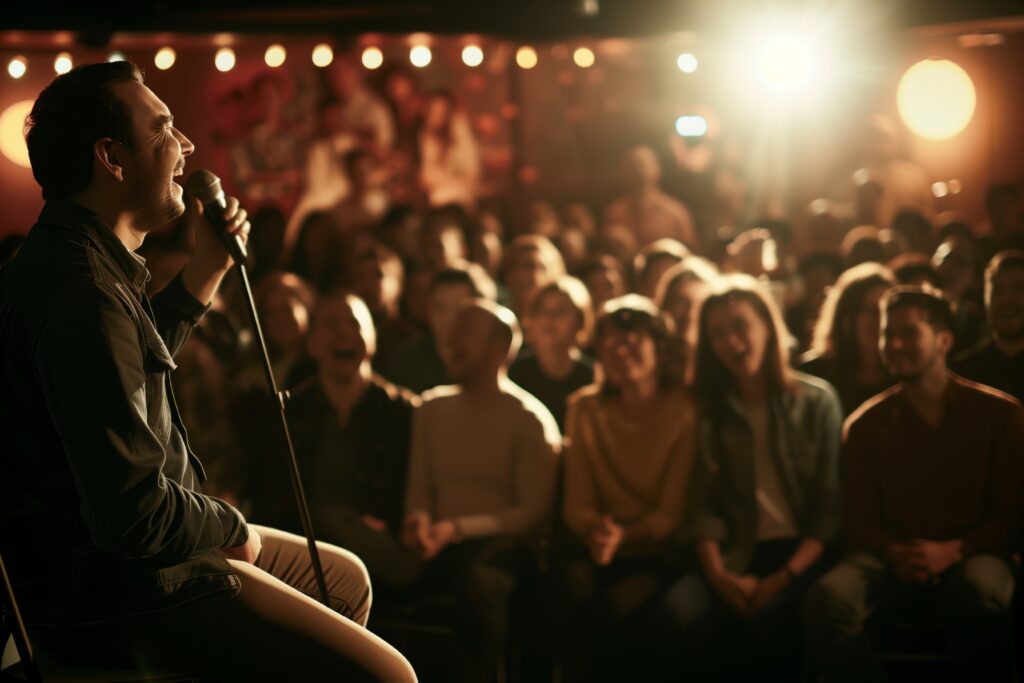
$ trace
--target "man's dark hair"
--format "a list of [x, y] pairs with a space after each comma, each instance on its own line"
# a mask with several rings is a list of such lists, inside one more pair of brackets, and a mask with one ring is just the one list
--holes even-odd
[[143, 75], [137, 66], [129, 62], [120, 61], [80, 66], [54, 79], [39, 95], [26, 122], [26, 140], [34, 177], [41, 187], [44, 200], [67, 198], [85, 189], [93, 178], [93, 145], [99, 139], [108, 137], [130, 147], [133, 141], [131, 115], [128, 105], [114, 94], [112, 85], [127, 82], [143, 83]]
[[494, 301], [497, 295], [496, 287], [493, 281], [479, 265], [467, 262], [462, 264], [445, 267], [435, 273], [428, 286], [428, 295], [432, 293], [437, 287], [445, 285], [464, 285], [471, 289], [473, 297]]
[[895, 277], [897, 284], [913, 284], [920, 279], [937, 289], [942, 288], [942, 278], [929, 256], [915, 252], [908, 252], [897, 256], [889, 261], [887, 265]]
[[998, 253], [990, 260], [985, 270], [985, 283], [989, 286], [996, 275], [1010, 268], [1024, 269], [1024, 251], [1020, 250], [1007, 250]]
[[886, 292], [881, 301], [880, 305], [886, 312], [887, 318], [897, 309], [910, 307], [922, 310], [926, 313], [930, 325], [937, 331], [955, 332], [955, 321], [950, 303], [941, 291], [929, 286], [897, 285]]

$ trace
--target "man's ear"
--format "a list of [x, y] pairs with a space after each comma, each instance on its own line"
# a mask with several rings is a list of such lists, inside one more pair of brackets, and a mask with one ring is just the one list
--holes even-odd
[[948, 355], [952, 349], [955, 341], [954, 334], [951, 330], [942, 329], [938, 331], [938, 341], [940, 348], [944, 355]]
[[100, 138], [94, 144], [93, 150], [94, 154], [94, 162], [98, 165], [100, 169], [115, 178], [119, 181], [124, 182], [124, 177], [123, 156], [126, 152], [124, 145], [110, 138]]

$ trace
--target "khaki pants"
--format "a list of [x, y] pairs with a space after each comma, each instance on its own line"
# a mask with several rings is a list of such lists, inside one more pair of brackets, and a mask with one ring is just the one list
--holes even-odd
[[242, 584], [237, 596], [219, 595], [203, 598], [162, 613], [130, 617], [81, 629], [29, 628], [39, 652], [67, 662], [114, 668], [128, 666], [145, 670], [173, 670], [223, 681], [293, 680], [298, 681], [360, 681], [411, 682], [417, 679], [410, 665], [398, 651], [365, 629], [372, 598], [369, 577], [363, 564], [354, 554], [332, 545], [317, 542], [332, 608], [321, 605], [305, 539], [279, 530], [253, 525], [262, 537], [262, 552], [254, 565], [229, 559]]

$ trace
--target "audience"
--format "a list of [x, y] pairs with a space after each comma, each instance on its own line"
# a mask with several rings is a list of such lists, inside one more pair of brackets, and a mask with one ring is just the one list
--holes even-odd
[[700, 400], [697, 457], [687, 499], [686, 537], [695, 543], [699, 570], [680, 577], [666, 596], [665, 607], [682, 654], [676, 679], [692, 676], [695, 680], [798, 680], [802, 652], [798, 636], [798, 608], [802, 592], [823, 569], [823, 555], [840, 530], [839, 469], [838, 457], [841, 414], [836, 394], [827, 383], [792, 370], [787, 359], [784, 327], [774, 302], [750, 277], [724, 277], [701, 307], [695, 391]]
[[954, 370], [966, 378], [1001, 390], [1024, 402], [1024, 251], [1002, 251], [992, 259], [985, 272], [985, 304], [990, 332], [985, 339], [956, 358], [953, 366]]
[[610, 673], [624, 646], [626, 619], [663, 591], [671, 578], [665, 559], [682, 519], [687, 488], [694, 457], [696, 414], [693, 398], [684, 390], [680, 347], [668, 321], [647, 298], [629, 294], [608, 303], [597, 325], [596, 346], [602, 372], [600, 382], [580, 390], [571, 398], [567, 429], [563, 515], [570, 534], [564, 567], [566, 635], [595, 640], [590, 648], [566, 647], [570, 670], [576, 680], [615, 679]]
[[453, 323], [445, 365], [454, 384], [427, 392], [413, 419], [412, 449], [402, 539], [426, 563], [423, 580], [455, 594], [458, 615], [459, 675], [469, 681], [492, 681], [507, 636], [512, 595], [516, 587], [530, 576], [537, 563], [532, 543], [548, 523], [554, 496], [561, 438], [553, 418], [540, 402], [507, 379], [506, 368], [519, 349], [522, 335], [512, 312], [486, 299], [475, 298], [464, 303]]
[[876, 263], [863, 263], [844, 272], [829, 292], [819, 314], [810, 349], [801, 359], [798, 369], [827, 381], [837, 390], [845, 414], [850, 414], [864, 401], [885, 389], [891, 383], [880, 355], [878, 342], [880, 319], [879, 302], [886, 291], [895, 284], [893, 276], [888, 269]]
[[1015, 571], [1010, 556], [1017, 546], [1023, 514], [1024, 415], [1018, 402], [997, 391], [959, 378], [947, 371], [947, 356], [953, 344], [953, 318], [949, 302], [929, 287], [898, 286], [883, 297], [882, 344], [888, 371], [899, 383], [863, 405], [846, 422], [843, 439], [844, 486], [848, 536], [846, 557], [809, 591], [804, 606], [805, 631], [810, 650], [826, 681], [883, 681], [883, 670], [871, 641], [872, 627], [922, 616], [941, 619], [949, 631], [949, 674], [953, 680], [1012, 680], [1013, 658], [1008, 611], [1014, 593]]
[[567, 398], [575, 391], [592, 383], [594, 379], [593, 361], [580, 350], [588, 344], [594, 316], [588, 291], [580, 281], [570, 276], [564, 276], [537, 290], [532, 297], [525, 313], [524, 324], [528, 345], [509, 368], [509, 378], [543, 403], [555, 419], [560, 429], [564, 427]]

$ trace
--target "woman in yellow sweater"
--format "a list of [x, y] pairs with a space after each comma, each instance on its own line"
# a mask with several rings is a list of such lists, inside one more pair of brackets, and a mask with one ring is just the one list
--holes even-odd
[[592, 648], [573, 648], [578, 654], [590, 649], [592, 672], [581, 671], [581, 662], [567, 662], [567, 673], [590, 681], [597, 672], [611, 673], [600, 659], [604, 639], [613, 639], [615, 654], [621, 655], [629, 619], [667, 587], [672, 571], [665, 554], [681, 522], [691, 467], [694, 459], [696, 424], [694, 401], [683, 385], [682, 355], [678, 337], [671, 331], [671, 323], [645, 296], [629, 295], [607, 302], [596, 329], [596, 348], [600, 369], [598, 382], [571, 396], [567, 414], [563, 519], [568, 530], [563, 571], [567, 613], [577, 622], [564, 625], [568, 631], [591, 642]]

